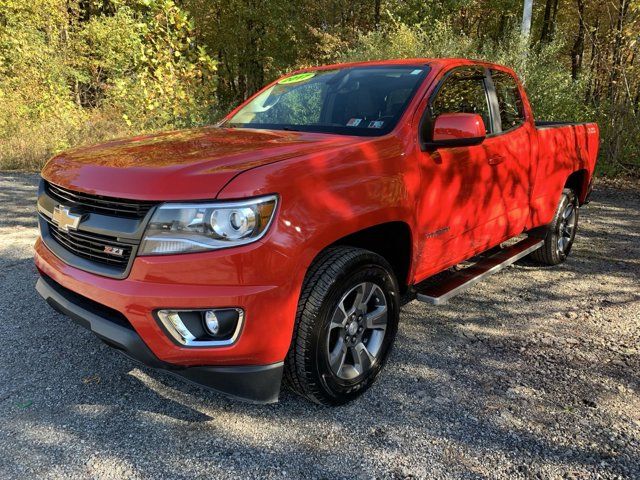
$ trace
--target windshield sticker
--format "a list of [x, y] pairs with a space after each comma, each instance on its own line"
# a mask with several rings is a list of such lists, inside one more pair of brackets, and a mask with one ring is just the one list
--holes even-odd
[[362, 119], [360, 118], [352, 118], [347, 122], [346, 126], [351, 127], [355, 127], [359, 126], [362, 121]]
[[382, 128], [385, 122], [381, 120], [377, 120], [375, 121], [371, 121], [368, 126], [368, 128]]
[[421, 69], [418, 69], [414, 70], [409, 74], [413, 75], [417, 75], [421, 73], [422, 71]]
[[315, 76], [315, 72], [309, 72], [305, 73], [302, 73], [291, 76], [284, 79], [278, 82], [279, 85], [283, 85], [296, 83], [300, 82], [305, 81]]

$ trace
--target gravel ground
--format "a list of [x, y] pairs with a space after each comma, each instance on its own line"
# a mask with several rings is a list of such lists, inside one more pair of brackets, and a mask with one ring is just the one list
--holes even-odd
[[0, 478], [85, 478], [276, 477], [303, 478], [640, 478], [640, 185], [598, 184], [591, 205], [582, 210], [581, 229], [570, 260], [560, 267], [542, 268], [526, 263], [511, 267], [440, 308], [414, 302], [404, 307], [397, 343], [389, 363], [376, 385], [359, 400], [342, 408], [320, 408], [284, 391], [278, 405], [256, 406], [235, 402], [153, 371], [137, 367], [67, 319], [53, 312], [33, 291], [36, 275], [31, 258], [36, 233], [33, 209], [37, 177], [29, 174], [0, 173], [0, 332]]

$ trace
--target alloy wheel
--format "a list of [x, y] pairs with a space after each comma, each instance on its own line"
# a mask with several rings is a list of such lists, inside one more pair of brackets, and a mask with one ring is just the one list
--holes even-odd
[[559, 252], [563, 254], [567, 253], [572, 243], [575, 231], [577, 218], [575, 205], [573, 203], [569, 203], [562, 212], [559, 226], [557, 247]]
[[364, 282], [353, 287], [341, 298], [333, 313], [327, 338], [327, 352], [331, 371], [339, 378], [345, 380], [351, 380], [369, 371], [378, 359], [386, 332], [388, 320], [388, 310], [386, 298], [381, 287], [372, 282]]

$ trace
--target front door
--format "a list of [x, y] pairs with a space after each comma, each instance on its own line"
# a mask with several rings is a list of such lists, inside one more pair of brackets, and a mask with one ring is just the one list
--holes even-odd
[[474, 253], [492, 247], [502, 236], [503, 232], [496, 231], [496, 226], [503, 223], [506, 203], [503, 196], [510, 194], [500, 189], [495, 154], [489, 138], [494, 132], [495, 110], [490, 107], [488, 88], [490, 82], [487, 69], [479, 67], [461, 67], [449, 72], [428, 102], [428, 117], [434, 120], [442, 113], [475, 113], [482, 117], [489, 137], [481, 145], [429, 149], [418, 154], [421, 173], [421, 197], [416, 220], [422, 246], [415, 277], [418, 281], [441, 269], [459, 262]]

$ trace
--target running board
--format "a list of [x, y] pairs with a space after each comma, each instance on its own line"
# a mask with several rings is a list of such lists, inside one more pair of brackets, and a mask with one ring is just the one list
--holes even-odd
[[481, 260], [476, 264], [455, 273], [439, 283], [418, 291], [416, 296], [417, 300], [435, 305], [445, 304], [451, 298], [522, 258], [541, 247], [545, 241], [539, 238], [529, 237], [501, 250], [497, 253]]

